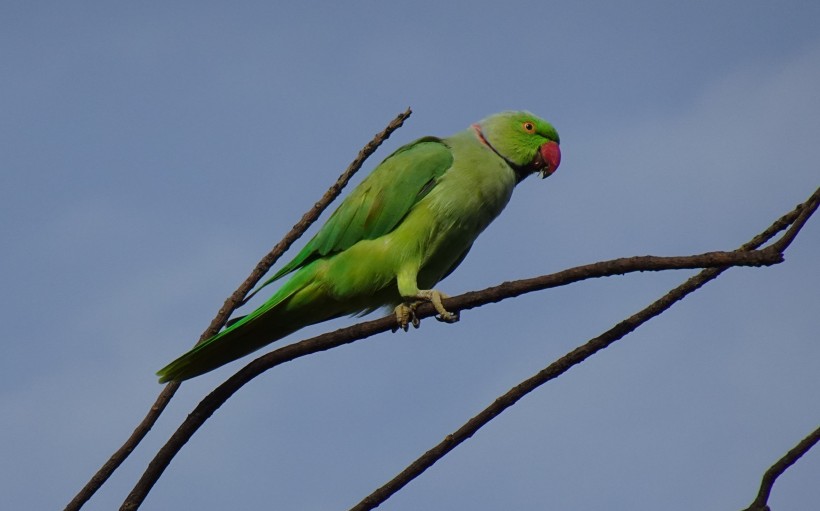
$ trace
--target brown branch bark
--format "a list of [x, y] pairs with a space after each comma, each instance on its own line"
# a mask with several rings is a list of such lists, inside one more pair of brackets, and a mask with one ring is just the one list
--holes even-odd
[[758, 494], [756, 498], [750, 506], [743, 511], [770, 511], [768, 504], [768, 499], [776, 479], [820, 441], [820, 427], [818, 427], [781, 458], [764, 473]]
[[[437, 445], [425, 453], [387, 483], [366, 497], [350, 510], [363, 511], [373, 509], [382, 503], [497, 416], [527, 394], [619, 340], [649, 320], [659, 315], [686, 296], [721, 274], [729, 266], [721, 266], [705, 269], [642, 310], [562, 357], [504, 394]], [[787, 226], [792, 226], [783, 237], [771, 247], [759, 252], [780, 255], [788, 247], [807, 220], [817, 208], [820, 201], [820, 188], [807, 201], [780, 219], [759, 235], [740, 247], [739, 251], [752, 250], [758, 248]]]
[[[417, 461], [395, 479], [364, 500], [355, 509], [372, 509], [414, 478], [503, 410], [510, 406], [522, 396], [630, 332], [730, 266], [760, 266], [777, 264], [783, 260], [783, 254], [771, 248], [754, 250], [802, 216], [808, 218], [817, 206], [820, 195], [819, 189], [807, 203], [802, 204], [738, 250], [733, 252], [712, 252], [695, 256], [667, 257], [646, 256], [620, 259], [585, 265], [549, 275], [512, 282], [450, 298], [444, 302], [448, 310], [463, 310], [517, 296], [525, 293], [564, 285], [590, 278], [609, 276], [639, 271], [657, 271], [675, 269], [710, 268], [689, 280], [682, 291], [677, 288], [645, 310], [617, 325], [611, 330], [572, 352], [534, 377], [511, 390], [510, 396], [500, 398], [490, 407]], [[353, 342], [397, 327], [395, 317], [391, 315], [372, 321], [364, 322], [285, 346], [252, 361], [228, 379], [203, 399], [158, 452], [120, 509], [133, 510], [138, 508], [175, 455], [211, 415], [241, 387], [266, 370], [293, 359]], [[420, 319], [436, 314], [430, 303], [417, 308], [417, 315]], [[786, 249], [788, 243], [777, 248]]]
[[[232, 312], [243, 303], [244, 298], [274, 264], [338, 196], [354, 174], [359, 170], [365, 161], [411, 115], [412, 111], [409, 107], [405, 112], [399, 114], [389, 124], [361, 149], [356, 157], [323, 196], [257, 264], [245, 281], [227, 298], [210, 324], [201, 335], [197, 344], [214, 335], [224, 326]], [[138, 445], [155, 423], [180, 386], [179, 382], [171, 382], [164, 387], [147, 414], [124, 443], [103, 465], [65, 507], [65, 511], [77, 511], [88, 501]]]

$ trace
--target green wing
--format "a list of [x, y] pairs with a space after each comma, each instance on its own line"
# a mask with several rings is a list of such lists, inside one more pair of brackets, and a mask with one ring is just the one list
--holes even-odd
[[254, 292], [287, 274], [319, 258], [343, 251], [362, 240], [378, 238], [392, 231], [402, 220], [416, 203], [422, 199], [435, 185], [438, 179], [451, 167], [453, 160], [452, 151], [439, 138], [425, 137], [398, 149], [384, 160], [340, 205], [320, 230], [293, 259]]

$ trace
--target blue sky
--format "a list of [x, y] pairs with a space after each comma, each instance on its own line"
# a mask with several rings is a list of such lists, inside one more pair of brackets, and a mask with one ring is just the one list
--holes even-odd
[[[553, 122], [562, 137], [563, 166], [548, 181], [525, 180], [502, 215], [482, 236], [463, 265], [439, 287], [452, 294], [604, 259], [633, 255], [679, 255], [737, 247], [808, 196], [820, 182], [820, 5], [816, 2], [520, 2], [279, 4], [271, 2], [5, 3], [0, 5], [0, 272], [5, 354], [0, 360], [0, 495], [14, 509], [60, 509], [131, 432], [161, 389], [153, 373], [192, 344], [225, 299], [258, 260], [326, 189], [366, 141], [408, 105], [415, 113], [363, 170], [368, 171], [392, 149], [425, 134], [446, 136], [495, 111], [526, 108]], [[763, 470], [820, 423], [817, 395], [820, 224], [815, 217], [776, 268], [732, 270], [623, 341], [527, 397], [385, 504], [384, 509], [743, 509], [754, 496]], [[347, 509], [512, 386], [666, 292], [692, 272], [667, 272], [586, 282], [466, 312], [457, 326], [428, 321], [411, 333], [380, 336], [277, 368], [252, 382], [217, 412], [176, 458], [142, 509]], [[185, 384], [149, 436], [85, 509], [117, 508], [157, 449], [205, 394], [250, 358]], [[820, 455], [813, 451], [778, 482], [770, 502], [775, 509], [807, 509], [820, 503]], [[293, 335], [292, 340], [352, 322], [341, 320]]]

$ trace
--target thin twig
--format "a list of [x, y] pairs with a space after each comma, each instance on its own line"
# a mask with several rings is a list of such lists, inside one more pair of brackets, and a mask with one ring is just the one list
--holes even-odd
[[[301, 236], [341, 192], [351, 178], [361, 167], [364, 162], [412, 114], [409, 108], [391, 121], [384, 130], [379, 133], [361, 149], [356, 157], [323, 196], [293, 227], [289, 233], [266, 255], [259, 261], [249, 276], [226, 300], [210, 324], [201, 335], [197, 344], [213, 336], [224, 326], [232, 312], [243, 303], [244, 298], [288, 248]], [[165, 386], [147, 414], [126, 441], [92, 477], [65, 508], [65, 511], [77, 511], [87, 502], [136, 447], [153, 426], [179, 387], [179, 382], [171, 382]]]
[[810, 434], [802, 440], [793, 448], [766, 471], [762, 479], [759, 491], [757, 496], [753, 503], [743, 511], [769, 511], [768, 499], [776, 479], [820, 441], [820, 426]]
[[[158, 452], [123, 504], [121, 510], [136, 510], [175, 455], [211, 415], [242, 386], [266, 370], [293, 359], [353, 342], [396, 327], [395, 317], [391, 315], [379, 319], [358, 324], [283, 347], [254, 360], [232, 376], [203, 399]], [[450, 298], [445, 303], [450, 310], [460, 310], [498, 301], [528, 292], [567, 284], [588, 278], [608, 276], [638, 271], [656, 271], [674, 269], [711, 267], [718, 273], [728, 266], [757, 266], [777, 264], [782, 261], [782, 254], [771, 251], [750, 251], [746, 244], [741, 250], [733, 252], [713, 252], [694, 256], [672, 257], [660, 257], [648, 256], [620, 259], [587, 265], [532, 279], [505, 283], [499, 286]], [[758, 246], [792, 223], [805, 208], [802, 204], [794, 211], [786, 215], [753, 241], [760, 239]], [[417, 314], [420, 319], [436, 313], [430, 304], [418, 307]], [[622, 336], [638, 326], [629, 328], [629, 319], [615, 327]]]
[[[350, 511], [365, 511], [377, 507], [489, 422], [527, 394], [619, 340], [649, 320], [657, 316], [685, 297], [722, 273], [729, 266], [705, 269], [642, 310], [562, 357], [531, 377], [511, 389], [441, 442], [413, 462], [394, 478], [352, 507]], [[808, 218], [816, 209], [820, 200], [819, 188], [806, 203], [800, 205], [793, 211], [777, 221], [765, 231], [744, 245], [738, 250], [752, 250], [760, 246], [788, 225], [793, 225], [784, 237], [787, 242], [774, 245], [784, 251]]]

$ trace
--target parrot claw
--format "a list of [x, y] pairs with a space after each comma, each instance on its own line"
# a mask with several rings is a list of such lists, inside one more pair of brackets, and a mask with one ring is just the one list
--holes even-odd
[[437, 320], [448, 323], [454, 323], [458, 321], [459, 317], [458, 313], [451, 313], [445, 309], [442, 303], [442, 299], [450, 298], [447, 294], [441, 292], [434, 289], [429, 290], [420, 290], [415, 297], [421, 300], [430, 302], [438, 313]]
[[447, 314], [446, 316], [442, 314], [435, 316], [435, 319], [438, 321], [448, 323], [455, 323], [460, 320], [460, 316], [459, 312], [451, 312], [444, 310]]
[[412, 324], [414, 328], [418, 328], [420, 324], [420, 321], [415, 313], [415, 307], [417, 303], [410, 304], [402, 303], [397, 306], [394, 310], [398, 325], [391, 331], [395, 332], [400, 328], [405, 331], [408, 331], [409, 324]]
[[395, 332], [398, 328], [408, 332], [409, 325], [412, 324], [414, 328], [419, 328], [420, 322], [419, 318], [415, 315], [415, 308], [422, 303], [430, 301], [439, 315], [435, 316], [438, 321], [449, 323], [454, 323], [460, 320], [458, 312], [453, 313], [446, 310], [442, 304], [442, 300], [450, 296], [436, 290], [420, 290], [416, 295], [408, 298], [414, 298], [418, 300], [414, 302], [406, 302], [399, 305], [394, 309], [398, 325], [393, 331]]

